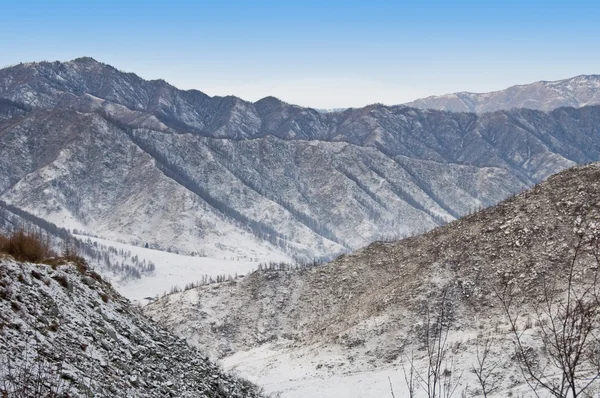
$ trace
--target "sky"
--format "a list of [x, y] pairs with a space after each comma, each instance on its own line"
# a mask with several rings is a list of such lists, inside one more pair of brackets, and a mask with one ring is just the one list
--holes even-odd
[[88, 56], [148, 79], [161, 78], [182, 89], [197, 89], [211, 95], [233, 95], [252, 101], [271, 95], [290, 103], [319, 108], [358, 107], [373, 103], [398, 104], [428, 96], [460, 91], [486, 92], [541, 80], [556, 80], [583, 74], [600, 74], [600, 2], [588, 1], [379, 1], [293, 0], [270, 1], [156, 1], [70, 0], [58, 1], [0, 0], [0, 67], [25, 62], [48, 60], [68, 61], [81, 56]]

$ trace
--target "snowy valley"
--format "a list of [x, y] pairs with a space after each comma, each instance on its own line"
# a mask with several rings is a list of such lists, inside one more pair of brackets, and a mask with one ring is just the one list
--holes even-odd
[[[466, 93], [417, 101], [407, 105], [321, 110], [295, 106], [269, 96], [253, 103], [231, 96], [214, 98], [196, 90], [181, 91], [162, 80], [146, 80], [87, 57], [71, 61], [27, 63], [0, 69], [0, 250], [7, 236], [23, 230], [36, 236], [55, 253], [29, 262], [8, 251], [0, 255], [0, 346], [6, 354], [1, 360], [31, 369], [27, 358], [35, 358], [71, 396], [177, 396], [252, 397], [264, 396], [337, 398], [427, 396], [423, 388], [431, 363], [431, 344], [444, 354], [435, 373], [447, 396], [531, 396], [531, 377], [523, 377], [523, 363], [542, 373], [538, 385], [552, 379], [552, 352], [537, 339], [548, 319], [532, 317], [550, 290], [559, 300], [572, 291], [595, 298], [600, 232], [600, 115], [598, 76], [589, 75], [558, 82], [542, 82], [482, 95]], [[586, 345], [585, 367], [580, 374], [592, 381], [587, 393], [600, 393], [591, 346]], [[481, 364], [481, 349], [489, 349], [491, 363]], [[528, 349], [514, 349], [520, 338]], [[489, 391], [480, 380], [485, 373]]]

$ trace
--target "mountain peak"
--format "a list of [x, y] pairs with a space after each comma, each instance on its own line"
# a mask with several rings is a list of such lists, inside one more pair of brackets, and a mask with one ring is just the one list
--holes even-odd
[[283, 102], [283, 101], [276, 97], [272, 96], [267, 96], [263, 98], [262, 98], [254, 103], [279, 103]]
[[93, 63], [97, 63], [99, 64], [100, 62], [91, 57], [83, 56], [84, 57], [79, 57], [72, 60], [71, 62], [76, 63], [87, 63], [85, 64]]

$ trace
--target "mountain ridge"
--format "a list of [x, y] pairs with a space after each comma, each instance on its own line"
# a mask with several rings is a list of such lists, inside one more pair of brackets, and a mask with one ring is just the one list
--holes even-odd
[[0, 161], [0, 198], [63, 227], [161, 249], [215, 256], [308, 261], [314, 257], [329, 258], [337, 253], [358, 248], [380, 238], [418, 233], [465, 215], [474, 208], [488, 206], [566, 167], [600, 159], [600, 143], [593, 130], [600, 122], [600, 107], [561, 108], [548, 113], [523, 109], [480, 114], [422, 110], [399, 106], [370, 105], [364, 108], [324, 114], [267, 97], [252, 104], [234, 97], [210, 97], [200, 92], [179, 90], [162, 81], [148, 81], [88, 58], [67, 62], [26, 64], [0, 70], [0, 148], [4, 161]]
[[546, 111], [551, 111], [558, 108], [567, 107], [577, 108], [600, 103], [600, 74], [580, 75], [569, 78], [553, 81], [539, 81], [532, 83], [516, 85], [504, 89], [488, 92], [478, 93], [465, 91], [440, 95], [434, 95], [418, 99], [405, 103], [406, 106], [424, 109], [433, 109], [446, 110], [454, 112], [472, 112], [481, 113], [518, 108], [525, 108]]
[[[102, 69], [120, 73], [130, 78], [137, 83], [144, 82], [156, 91], [165, 90], [174, 90], [194, 101], [203, 100], [232, 100], [254, 105], [258, 103], [274, 99], [290, 107], [302, 109], [309, 109], [317, 113], [328, 114], [340, 114], [350, 110], [363, 109], [375, 105], [389, 108], [401, 106], [425, 109], [447, 110], [453, 112], [469, 112], [482, 113], [521, 108], [549, 111], [560, 108], [571, 107], [578, 108], [584, 106], [600, 104], [598, 92], [600, 85], [600, 74], [584, 74], [557, 80], [542, 80], [531, 83], [513, 85], [506, 88], [487, 92], [475, 92], [463, 91], [420, 98], [401, 104], [372, 104], [357, 108], [346, 108], [322, 109], [307, 107], [292, 104], [272, 96], [267, 96], [256, 101], [247, 101], [234, 95], [218, 96], [211, 96], [197, 89], [179, 89], [163, 79], [154, 79], [146, 80], [131, 72], [126, 72], [90, 57], [83, 56], [69, 61], [45, 61], [24, 63], [8, 66], [0, 70], [9, 70], [23, 67], [27, 68], [39, 66], [72, 64], [86, 66], [97, 70]], [[577, 86], [595, 81], [591, 88], [596, 88], [590, 93], [581, 93], [576, 90], [586, 88]], [[545, 99], [533, 90], [543, 88]], [[502, 97], [505, 93], [508, 98], [501, 101], [492, 97]], [[588, 96], [587, 100], [578, 98], [578, 95]], [[518, 102], [511, 102], [511, 97], [515, 97]], [[560, 95], [568, 97], [561, 102]], [[522, 101], [532, 101], [529, 105]], [[534, 102], [542, 100], [537, 106]], [[140, 109], [134, 106], [132, 110]], [[456, 100], [460, 103], [453, 104]], [[536, 99], [536, 95], [541, 97]]]

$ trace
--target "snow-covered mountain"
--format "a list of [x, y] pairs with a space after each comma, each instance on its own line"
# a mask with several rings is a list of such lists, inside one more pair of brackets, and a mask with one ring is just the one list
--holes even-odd
[[250, 260], [308, 260], [356, 249], [376, 240], [408, 235], [427, 230], [482, 207], [488, 206], [568, 166], [600, 159], [600, 136], [595, 133], [600, 121], [600, 108], [558, 109], [549, 113], [527, 110], [514, 110], [483, 114], [453, 113], [376, 105], [326, 114], [288, 104], [270, 96], [253, 104], [234, 97], [210, 97], [196, 90], [181, 91], [163, 81], [147, 81], [87, 57], [68, 62], [20, 64], [0, 71], [0, 199], [45, 220], [81, 233], [156, 249], [218, 258]]
[[[514, 313], [519, 335], [526, 339], [527, 350], [541, 369], [554, 369], [538, 346], [542, 332], [537, 318], [551, 293], [558, 304], [570, 285], [583, 303], [585, 289], [597, 289], [598, 267], [598, 240], [600, 236], [600, 162], [563, 171], [531, 189], [491, 207], [419, 236], [388, 243], [377, 242], [350, 255], [344, 255], [325, 265], [298, 269], [275, 267], [255, 272], [242, 280], [193, 289], [167, 296], [144, 308], [145, 312], [196, 346], [206, 349], [216, 358], [272, 391], [281, 391], [284, 397], [387, 397], [392, 386], [398, 396], [409, 396], [404, 374], [413, 359], [421, 375], [427, 375], [427, 336], [435, 330], [430, 320], [446, 312], [448, 352], [443, 366], [454, 379], [444, 379], [458, 385], [456, 390], [468, 396], [483, 396], [473, 371], [482, 355], [482, 341], [490, 341], [488, 360], [488, 387], [495, 386], [490, 397], [525, 396], [552, 396], [541, 391], [534, 395], [528, 389], [517, 360], [513, 330], [505, 312]], [[581, 381], [583, 385], [593, 379], [597, 368], [592, 368], [591, 377]], [[600, 384], [596, 379], [591, 391], [598, 391]]]
[[419, 99], [405, 104], [410, 107], [425, 109], [435, 109], [456, 112], [475, 112], [479, 113], [522, 108], [550, 111], [562, 107], [580, 107], [600, 104], [600, 75], [581, 75], [572, 78], [556, 81], [541, 81], [530, 84], [513, 86], [503, 90], [486, 93], [480, 93], [462, 92]]

